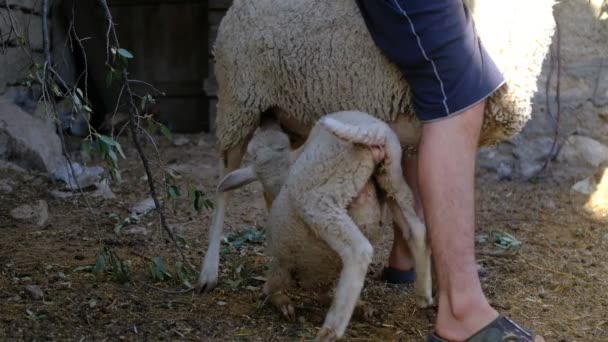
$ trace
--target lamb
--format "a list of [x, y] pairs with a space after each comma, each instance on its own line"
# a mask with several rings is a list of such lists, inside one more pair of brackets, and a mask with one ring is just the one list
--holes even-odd
[[326, 293], [339, 274], [334, 300], [317, 339], [329, 341], [342, 337], [357, 303], [373, 253], [373, 246], [380, 242], [382, 208], [386, 203], [414, 253], [418, 276], [415, 285], [416, 302], [419, 307], [426, 307], [432, 304], [430, 251], [426, 243], [426, 228], [414, 211], [412, 194], [402, 176], [401, 164], [402, 150], [397, 136], [386, 123], [366, 113], [350, 111], [325, 115], [312, 130], [309, 137], [297, 153], [297, 159], [289, 155], [290, 140], [277, 125], [265, 122], [253, 137], [247, 151], [253, 158], [253, 165], [231, 172], [220, 182], [219, 192], [235, 189], [256, 179], [260, 180], [272, 203], [267, 224], [267, 254], [271, 260], [263, 293], [289, 318], [294, 318], [294, 309], [283, 291], [297, 279], [301, 287]]
[[[325, 1], [321, 0], [235, 0], [220, 24], [214, 50], [218, 97], [216, 131], [221, 158], [220, 171], [222, 176], [240, 167], [247, 144], [264, 115], [276, 115], [295, 148], [305, 140], [314, 124], [326, 113], [355, 109], [369, 113], [389, 124], [398, 135], [405, 153], [415, 154], [421, 125], [413, 115], [409, 88], [399, 69], [384, 56], [373, 42], [354, 0]], [[504, 74], [507, 83], [488, 99], [479, 146], [491, 145], [510, 138], [521, 130], [530, 117], [532, 97], [537, 88], [536, 80], [541, 70], [543, 61], [551, 43], [555, 27], [552, 11], [555, 0], [510, 0], [464, 0], [470, 8], [481, 39]], [[199, 291], [210, 291], [217, 285], [220, 241], [225, 212], [230, 199], [228, 193], [218, 193], [216, 200], [208, 245], [198, 283]]]

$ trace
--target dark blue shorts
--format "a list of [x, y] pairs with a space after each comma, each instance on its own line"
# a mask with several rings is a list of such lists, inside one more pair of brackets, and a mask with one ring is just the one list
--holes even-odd
[[482, 45], [476, 32], [469, 12], [461, 0], [357, 0], [358, 4], [368, 28], [376, 44], [385, 55], [401, 69], [411, 89], [415, 114], [422, 122], [430, 122], [457, 114], [482, 101], [496, 91], [504, 82], [503, 75]]

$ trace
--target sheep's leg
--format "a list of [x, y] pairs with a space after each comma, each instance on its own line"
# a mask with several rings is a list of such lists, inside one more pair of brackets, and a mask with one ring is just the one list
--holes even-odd
[[401, 165], [402, 151], [397, 136], [391, 131], [386, 135], [385, 158], [375, 176], [377, 183], [386, 193], [388, 201], [393, 217], [414, 255], [416, 274], [415, 289], [417, 305], [422, 308], [432, 305], [431, 253], [426, 240], [426, 227], [415, 212], [413, 195], [404, 178]]
[[415, 212], [414, 207], [413, 194], [402, 176], [396, 176], [394, 172], [401, 174], [400, 167], [393, 169], [394, 165], [385, 165], [376, 175], [376, 179], [381, 188], [387, 193], [388, 203], [390, 209], [393, 217], [414, 255], [414, 259], [416, 272], [416, 279], [414, 284], [416, 296], [416, 303], [419, 307], [423, 308], [431, 306], [433, 302], [432, 295], [431, 258], [430, 249], [428, 246], [426, 238], [426, 227]]
[[[218, 280], [219, 260], [220, 245], [226, 209], [230, 199], [230, 192], [222, 192], [216, 194], [216, 199], [212, 222], [209, 232], [209, 238], [207, 251], [204, 258], [198, 281], [197, 290], [199, 293], [203, 292], [207, 293], [214, 289], [217, 285]], [[220, 179], [230, 172], [236, 170], [239, 166], [245, 154], [245, 148], [247, 140], [240, 145], [226, 150], [223, 154], [220, 169]]]
[[289, 298], [283, 291], [291, 285], [292, 279], [288, 271], [279, 265], [277, 261], [272, 261], [269, 266], [269, 269], [267, 273], [267, 280], [264, 285], [263, 292], [268, 298], [271, 304], [279, 310], [290, 321], [295, 321], [296, 316], [295, 314], [295, 310]]
[[342, 268], [335, 292], [335, 296], [322, 328], [317, 336], [317, 341], [333, 341], [343, 336], [352, 315], [363, 286], [367, 270], [372, 259], [373, 249], [370, 243], [349, 216], [346, 210], [337, 207], [333, 204], [317, 198], [310, 198], [309, 206], [302, 208], [302, 215], [304, 220], [314, 232], [336, 252], [342, 261]]
[[431, 266], [431, 257], [426, 238], [426, 227], [418, 217], [412, 207], [404, 208], [400, 207], [397, 202], [391, 199], [389, 203], [396, 222], [414, 255], [416, 274], [416, 279], [414, 284], [417, 306], [424, 308], [431, 306], [433, 304], [432, 291]]

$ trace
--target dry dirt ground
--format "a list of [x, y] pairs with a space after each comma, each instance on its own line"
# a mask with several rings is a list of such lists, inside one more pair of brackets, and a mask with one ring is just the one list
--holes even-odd
[[[112, 213], [124, 218], [133, 204], [147, 197], [147, 185], [137, 156], [132, 148], [126, 148], [127, 160], [120, 163], [125, 182], [111, 185], [117, 199], [88, 198], [90, 210], [78, 196], [60, 200], [51, 196], [48, 191], [57, 187], [42, 176], [1, 170], [0, 179], [12, 179], [14, 192], [0, 195], [0, 341], [39, 340], [94, 341], [102, 340], [257, 341], [310, 341], [322, 323], [326, 310], [310, 296], [295, 289], [291, 295], [297, 305], [298, 322], [288, 322], [260, 297], [264, 273], [263, 236], [251, 227], [264, 226], [264, 209], [259, 186], [252, 184], [236, 192], [227, 217], [226, 230], [238, 238], [224, 245], [221, 259], [220, 284], [211, 294], [168, 293], [157, 289], [176, 290], [185, 289], [175, 271], [177, 257], [173, 245], [159, 227], [157, 215], [151, 214], [135, 225], [124, 227], [122, 234], [115, 234]], [[581, 209], [585, 197], [571, 194], [572, 179], [556, 180], [548, 176], [531, 182], [496, 181], [489, 177], [480, 177], [478, 256], [484, 289], [496, 309], [543, 334], [548, 341], [608, 341], [608, 226], [605, 221], [590, 216]], [[432, 326], [436, 308], [421, 310], [415, 308], [411, 289], [382, 283], [370, 273], [362, 296], [378, 310], [378, 315], [370, 321], [353, 317], [345, 341], [422, 341]], [[197, 146], [199, 137], [189, 136], [190, 144], [178, 147], [163, 139], [159, 140], [163, 158], [167, 164], [177, 165], [183, 192], [187, 183], [209, 193], [216, 183], [217, 157], [211, 137], [203, 137], [201, 146]], [[169, 221], [180, 234], [188, 262], [198, 269], [205, 250], [211, 213], [208, 209], [196, 214], [184, 199], [174, 211], [168, 210]], [[45, 199], [49, 207], [49, 222], [44, 228], [18, 222], [8, 213], [16, 206]], [[106, 262], [106, 268], [97, 274], [89, 270], [105, 247], [130, 266], [130, 281], [121, 283], [112, 279], [113, 268]], [[515, 256], [494, 255], [503, 250], [493, 245], [492, 231], [508, 232], [524, 244]], [[161, 256], [172, 278], [164, 281], [153, 280], [150, 270], [151, 259]], [[381, 268], [391, 241], [392, 234], [388, 229], [386, 241], [376, 252], [374, 270]], [[24, 287], [34, 284], [44, 291], [44, 299], [34, 300]], [[197, 275], [193, 274], [191, 280], [194, 285]], [[154, 155], [148, 143], [148, 154]]]

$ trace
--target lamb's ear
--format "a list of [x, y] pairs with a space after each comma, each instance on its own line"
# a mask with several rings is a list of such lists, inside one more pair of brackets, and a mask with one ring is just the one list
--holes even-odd
[[224, 192], [236, 189], [246, 185], [256, 180], [255, 175], [251, 166], [242, 168], [236, 170], [229, 173], [223, 178], [218, 186], [217, 191], [220, 192]]

